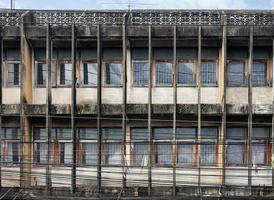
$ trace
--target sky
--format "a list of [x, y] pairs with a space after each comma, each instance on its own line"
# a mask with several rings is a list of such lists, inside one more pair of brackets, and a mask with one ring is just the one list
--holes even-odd
[[[132, 9], [274, 9], [274, 0], [14, 0], [16, 9], [55, 9], [79, 9], [83, 10], [102, 9], [127, 9], [127, 5], [130, 3]], [[10, 8], [11, 0], [0, 0], [0, 8]]]

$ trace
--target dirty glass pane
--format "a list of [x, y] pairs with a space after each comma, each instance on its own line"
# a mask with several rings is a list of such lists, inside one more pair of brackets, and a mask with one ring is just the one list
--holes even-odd
[[266, 76], [267, 78], [266, 70], [267, 66], [266, 68], [266, 63], [260, 62], [254, 62], [252, 66], [252, 82], [253, 86], [263, 86], [267, 84], [267, 81]]
[[194, 164], [193, 161], [194, 163], [193, 157], [194, 159], [194, 144], [179, 144], [178, 147], [178, 163], [189, 164]]
[[83, 66], [82, 73], [82, 77], [81, 75], [82, 81], [81, 79], [82, 84], [87, 85], [96, 86], [97, 84], [97, 63], [84, 63]]
[[235, 86], [244, 85], [245, 83], [245, 74], [244, 63], [235, 63], [233, 62], [228, 64], [228, 85], [231, 86]]
[[201, 155], [201, 164], [215, 164], [216, 152], [216, 145], [214, 144], [201, 144], [200, 149], [201, 153], [200, 157]]
[[170, 63], [157, 63], [156, 66], [156, 85], [172, 85], [172, 64]]
[[122, 65], [118, 63], [106, 63], [106, 70], [105, 74], [106, 82], [107, 85], [121, 85], [122, 83], [121, 77], [122, 69]]
[[200, 69], [201, 75], [200, 73], [201, 79], [201, 84], [204, 85], [217, 85], [216, 74], [216, 63], [214, 62], [204, 62], [202, 63], [201, 64], [201, 71]]
[[227, 146], [226, 153], [227, 151], [226, 159], [227, 165], [243, 165], [244, 163], [244, 144], [242, 143], [237, 143], [235, 144], [228, 144]]
[[144, 86], [148, 85], [149, 79], [149, 67], [148, 62], [133, 62], [134, 81], [134, 85], [137, 86]]
[[190, 85], [194, 84], [195, 79], [194, 78], [194, 63], [188, 62], [184, 63], [179, 63], [178, 66], [178, 84], [190, 84]]
[[156, 163], [159, 164], [171, 164], [172, 158], [172, 146], [171, 144], [167, 144], [160, 143], [156, 144], [156, 153], [157, 151], [156, 158]]

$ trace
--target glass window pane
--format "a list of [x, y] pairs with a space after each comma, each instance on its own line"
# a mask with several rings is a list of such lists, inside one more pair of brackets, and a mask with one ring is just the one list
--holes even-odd
[[105, 76], [106, 80], [106, 84], [109, 85], [120, 85], [122, 84], [121, 75], [122, 69], [122, 65], [118, 63], [106, 63], [106, 73], [105, 71], [106, 78]]
[[217, 139], [218, 137], [218, 129], [216, 128], [201, 128], [201, 139]]
[[247, 131], [247, 129], [243, 127], [229, 127], [227, 128], [226, 137], [228, 139], [238, 140], [242, 140], [246, 139]]
[[57, 130], [57, 139], [68, 139], [68, 140], [72, 139], [72, 130], [68, 128], [59, 128], [55, 129]]
[[139, 86], [144, 86], [148, 85], [149, 79], [149, 64], [146, 62], [133, 62], [134, 78], [134, 85]]
[[72, 65], [71, 63], [67, 63], [65, 64], [61, 64], [60, 67], [60, 84], [63, 85], [71, 85], [72, 73]]
[[21, 71], [21, 65], [18, 63], [9, 63], [8, 66], [8, 72], [7, 83], [8, 85], [12, 85], [16, 86], [20, 85], [21, 79], [21, 75], [20, 77]]
[[269, 139], [270, 137], [270, 129], [266, 127], [256, 127], [252, 129], [252, 139]]
[[201, 153], [200, 158], [201, 156], [201, 164], [215, 164], [216, 152], [216, 145], [214, 144], [201, 144], [200, 149]]
[[176, 138], [177, 139], [195, 139], [196, 137], [196, 128], [177, 128], [176, 135], [177, 133]]
[[187, 63], [179, 63], [178, 66], [178, 84], [194, 84], [194, 63], [189, 62]]
[[200, 77], [201, 75], [201, 84], [204, 85], [215, 85], [217, 84], [216, 79], [216, 63], [214, 62], [205, 62], [201, 63], [201, 69], [200, 73], [201, 71]]
[[44, 128], [34, 128], [33, 131], [34, 136], [34, 140], [47, 140], [47, 130]]
[[153, 131], [153, 139], [158, 140], [172, 140], [173, 138], [173, 129], [171, 128], [154, 128]]
[[46, 84], [47, 70], [47, 64], [43, 63], [38, 63], [37, 66], [37, 73], [36, 71], [37, 75], [36, 79], [37, 81], [37, 85], [44, 85]]
[[178, 163], [189, 164], [194, 164], [194, 144], [180, 144], [176, 147], [178, 147]]
[[156, 85], [172, 85], [172, 64], [170, 63], [156, 63]]
[[255, 165], [262, 164], [266, 164], [267, 152], [267, 147], [265, 143], [255, 143], [257, 144], [252, 143], [252, 164]]
[[82, 161], [84, 165], [93, 165], [97, 164], [97, 156], [98, 148], [97, 143], [82, 143]]
[[18, 128], [5, 128], [5, 133], [7, 141], [8, 140], [19, 140], [20, 138], [20, 131], [19, 133], [20, 129]]
[[121, 145], [118, 143], [107, 143], [106, 146], [106, 151], [105, 156], [106, 160], [106, 164], [114, 165], [118, 165], [121, 164]]
[[144, 128], [132, 128], [131, 131], [131, 140], [147, 140], [148, 138], [149, 132], [148, 134], [148, 129]]
[[82, 77], [81, 75], [82, 81], [81, 79], [82, 84], [96, 86], [97, 84], [97, 63], [84, 63], [83, 66], [82, 73]]
[[17, 164], [19, 164], [20, 160], [20, 143], [14, 142], [10, 143], [7, 144], [8, 150], [7, 158], [6, 160], [8, 163], [8, 165]]
[[262, 86], [266, 85], [267, 82], [266, 77], [266, 63], [258, 62], [254, 62], [252, 66], [252, 84], [255, 86]]
[[231, 86], [244, 85], [245, 83], [245, 76], [244, 63], [235, 63], [233, 62], [228, 64], [228, 85]]
[[78, 129], [79, 133], [79, 139], [82, 140], [97, 140], [97, 129], [93, 128], [80, 128]]
[[244, 144], [240, 143], [236, 143], [238, 144], [228, 144], [227, 146], [226, 153], [227, 151], [226, 159], [227, 165], [243, 165], [244, 163]]
[[157, 151], [156, 159], [156, 163], [159, 164], [171, 164], [172, 160], [172, 145], [170, 144], [165, 144], [160, 143], [156, 144], [156, 153]]
[[123, 133], [121, 128], [103, 128], [102, 131], [102, 139], [105, 140], [122, 140], [123, 138]]
[[39, 163], [43, 164], [47, 163], [47, 143], [37, 143], [36, 146], [37, 150], [36, 148], [36, 162]]
[[149, 146], [148, 144], [140, 143], [135, 143], [134, 146], [134, 164], [140, 166], [141, 166], [145, 159], [148, 159], [149, 153]]

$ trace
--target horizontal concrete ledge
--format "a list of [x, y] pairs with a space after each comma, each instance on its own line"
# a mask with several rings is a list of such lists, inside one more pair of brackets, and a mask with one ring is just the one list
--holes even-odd
[[[25, 25], [25, 31], [27, 38], [46, 38], [46, 26]], [[130, 24], [127, 28], [127, 37], [148, 37], [148, 26], [138, 25], [134, 26]], [[152, 36], [159, 37], [173, 37], [173, 26], [171, 25], [166, 26], [160, 25], [152, 26]], [[181, 25], [177, 27], [177, 37], [192, 37], [198, 34], [198, 26], [188, 25]], [[249, 36], [249, 26], [227, 26], [227, 37], [243, 36], [245, 37]], [[112, 26], [102, 25], [101, 33], [103, 37], [122, 37], [122, 26]], [[203, 25], [202, 28], [202, 36], [207, 37], [222, 37], [222, 26], [215, 26]], [[78, 25], [76, 29], [77, 29], [77, 37], [92, 37], [96, 38], [97, 30], [97, 26], [82, 26]], [[51, 32], [53, 37], [67, 37], [71, 36], [71, 27], [59, 25], [60, 26], [52, 26]], [[1, 35], [4, 37], [20, 37], [20, 26], [7, 26], [2, 28]], [[254, 36], [274, 36], [274, 29], [270, 26], [255, 26], [254, 29]]]
[[[46, 104], [29, 104], [24, 106], [24, 111], [26, 115], [46, 115]], [[248, 114], [248, 104], [226, 104], [226, 110], [228, 115], [236, 115], [234, 114], [244, 115]], [[188, 115], [197, 115], [198, 111], [198, 104], [177, 104], [176, 108], [177, 114]], [[148, 114], [148, 104], [127, 104], [127, 115], [141, 115]], [[222, 108], [221, 104], [201, 104], [201, 111], [203, 115], [222, 115]], [[122, 115], [122, 104], [102, 104], [101, 111], [103, 115]], [[77, 115], [97, 115], [97, 104], [77, 104]], [[173, 114], [173, 104], [152, 104], [152, 114], [159, 115], [169, 114]], [[260, 115], [272, 115], [272, 104], [252, 104], [252, 110], [253, 114]], [[54, 104], [51, 108], [51, 113], [54, 115], [67, 115], [71, 113], [71, 109], [69, 104]], [[18, 115], [20, 112], [20, 104], [2, 104], [1, 109], [2, 115]]]
[[[154, 186], [151, 191], [152, 193], [150, 199], [180, 199], [184, 196], [184, 199], [229, 199], [250, 199], [250, 197], [257, 199], [273, 199], [274, 192], [272, 187], [267, 187], [263, 186], [253, 187], [248, 188], [243, 186], [242, 187], [232, 186], [201, 186], [200, 189], [196, 186], [176, 186], [176, 196], [172, 196], [172, 186]], [[48, 193], [45, 187], [39, 186], [40, 187], [24, 188], [14, 187], [12, 188], [4, 187], [0, 189], [0, 194], [7, 193], [6, 199], [10, 199], [9, 196], [13, 197], [15, 193], [20, 191], [20, 195], [24, 199], [50, 199], [54, 198], [63, 199], [80, 199], [84, 198], [95, 199], [116, 199], [119, 194], [121, 190], [121, 187], [103, 187], [100, 193], [97, 192], [96, 184], [91, 184], [86, 186], [78, 186], [77, 191], [74, 197], [71, 196], [71, 192], [69, 187], [56, 188], [52, 188], [51, 192], [51, 196], [48, 196]], [[137, 185], [125, 188], [125, 195], [120, 199], [144, 199], [148, 198], [147, 195], [147, 187], [140, 187]], [[14, 192], [6, 192], [10, 190]]]

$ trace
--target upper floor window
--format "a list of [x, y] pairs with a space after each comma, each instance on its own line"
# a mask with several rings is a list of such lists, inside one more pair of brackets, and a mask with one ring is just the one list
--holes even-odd
[[180, 62], [178, 65], [178, 84], [193, 85], [195, 84], [195, 78], [194, 67], [194, 63], [192, 62]]
[[267, 66], [265, 62], [254, 62], [252, 66], [252, 85], [255, 86], [263, 86], [267, 85]]
[[122, 84], [122, 64], [120, 63], [106, 63], [105, 66], [105, 84], [108, 85], [114, 85], [118, 86]]
[[86, 85], [92, 86], [96, 86], [97, 84], [97, 77], [98, 67], [97, 63], [87, 63], [87, 62], [82, 64], [81, 73], [81, 84]]
[[61, 63], [59, 66], [59, 71], [60, 69], [59, 74], [60, 72], [59, 77], [59, 84], [62, 85], [71, 85], [72, 81], [72, 64], [70, 63]]
[[38, 64], [37, 62], [36, 69], [36, 82], [37, 86], [44, 86], [46, 85], [47, 69], [47, 65], [48, 64], [39, 62]]
[[159, 62], [157, 63], [156, 64], [156, 85], [160, 85], [158, 86], [165, 85], [172, 85], [172, 64], [167, 62]]
[[133, 82], [134, 86], [147, 86], [149, 81], [149, 66], [148, 62], [144, 61], [133, 61]]
[[19, 86], [21, 83], [21, 75], [20, 77], [21, 71], [21, 64], [18, 62], [14, 63], [10, 62], [7, 65], [7, 85], [10, 86]]
[[201, 65], [200, 73], [201, 85], [217, 85], [216, 74], [216, 62], [202, 62]]
[[229, 63], [227, 67], [228, 67], [228, 86], [241, 86], [245, 85], [245, 66], [243, 62], [232, 62], [230, 63]]

